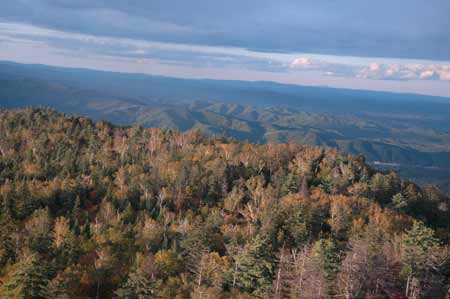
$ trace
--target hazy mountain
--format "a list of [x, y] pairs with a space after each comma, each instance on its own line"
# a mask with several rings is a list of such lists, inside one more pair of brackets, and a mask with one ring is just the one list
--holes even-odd
[[148, 127], [172, 128], [180, 130], [199, 129], [208, 134], [223, 134], [239, 139], [260, 143], [293, 141], [306, 144], [334, 147], [353, 154], [364, 154], [369, 162], [377, 162], [384, 167], [395, 167], [406, 175], [416, 179], [430, 181], [430, 175], [422, 176], [420, 171], [410, 171], [411, 167], [434, 167], [440, 174], [439, 179], [431, 178], [432, 182], [447, 183], [441, 177], [450, 173], [450, 99], [413, 94], [404, 94], [290, 85], [267, 82], [255, 82], [182, 79], [136, 74], [115, 73], [80, 69], [70, 69], [40, 65], [24, 65], [2, 61], [0, 65], [0, 108], [17, 108], [31, 106], [49, 106], [66, 113], [77, 113], [89, 116], [97, 120], [104, 119], [123, 125], [139, 124]]

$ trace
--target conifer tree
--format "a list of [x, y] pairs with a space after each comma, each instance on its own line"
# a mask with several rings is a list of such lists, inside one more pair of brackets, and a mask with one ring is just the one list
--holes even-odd
[[13, 266], [13, 269], [5, 283], [2, 286], [0, 292], [0, 298], [23, 299], [44, 299], [45, 297], [44, 291], [48, 282], [48, 275], [46, 267], [44, 267], [41, 260], [34, 253], [21, 259], [18, 263]]
[[420, 298], [426, 294], [433, 291], [432, 289], [436, 287], [437, 282], [440, 286], [437, 287], [443, 289], [440, 284], [441, 268], [448, 259], [448, 255], [443, 256], [442, 251], [439, 247], [438, 239], [434, 235], [434, 231], [426, 226], [423, 222], [415, 221], [412, 228], [406, 234], [403, 240], [402, 269], [401, 273], [406, 280], [405, 295], [409, 298]]
[[237, 285], [241, 291], [248, 293], [258, 298], [267, 298], [272, 284], [274, 272], [273, 262], [273, 258], [269, 248], [265, 242], [261, 237], [257, 236], [246, 245], [241, 253], [237, 257], [235, 262], [237, 263], [237, 279], [236, 281]]

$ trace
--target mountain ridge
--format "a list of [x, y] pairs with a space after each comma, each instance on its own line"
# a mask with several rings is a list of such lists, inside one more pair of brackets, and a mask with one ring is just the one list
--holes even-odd
[[[197, 128], [211, 135], [226, 135], [237, 139], [260, 143], [292, 141], [307, 144], [334, 147], [353, 154], [364, 154], [370, 162], [392, 163], [410, 167], [438, 167], [450, 170], [450, 103], [435, 97], [387, 93], [329, 89], [324, 94], [322, 88], [277, 84], [279, 83], [181, 79], [121, 73], [101, 72], [92, 70], [59, 68], [0, 62], [0, 108], [42, 107], [47, 106], [66, 113], [76, 113], [89, 116], [96, 120], [105, 119], [121, 125], [139, 124], [148, 127], [158, 127], [185, 130]], [[429, 182], [428, 176], [420, 178], [414, 170], [414, 180]]]

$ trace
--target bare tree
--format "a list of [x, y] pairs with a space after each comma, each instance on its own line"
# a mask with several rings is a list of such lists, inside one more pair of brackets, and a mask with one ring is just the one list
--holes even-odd
[[294, 249], [290, 251], [282, 249], [279, 254], [279, 261], [273, 288], [272, 293], [272, 297], [278, 299], [320, 299], [328, 297], [328, 285], [325, 274], [316, 257], [313, 256], [310, 247], [306, 246], [300, 250]]

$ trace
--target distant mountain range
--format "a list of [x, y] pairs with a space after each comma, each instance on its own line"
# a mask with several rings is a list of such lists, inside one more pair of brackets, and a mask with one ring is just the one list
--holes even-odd
[[[182, 79], [136, 74], [114, 73], [89, 70], [52, 67], [41, 65], [25, 65], [8, 62], [0, 62], [0, 108], [17, 108], [34, 106], [49, 106], [63, 112], [84, 114], [97, 120], [105, 119], [116, 124], [127, 125], [139, 124], [148, 127], [158, 127], [182, 130], [199, 129], [208, 134], [222, 134], [238, 139], [259, 143], [292, 141], [306, 144], [336, 147], [345, 152], [365, 155], [368, 161], [386, 168], [394, 167], [400, 172], [421, 182], [432, 182], [440, 184], [442, 188], [448, 188], [450, 175], [450, 99], [414, 94], [404, 94], [279, 84], [271, 82], [254, 82]], [[428, 175], [432, 168], [434, 175]]]

